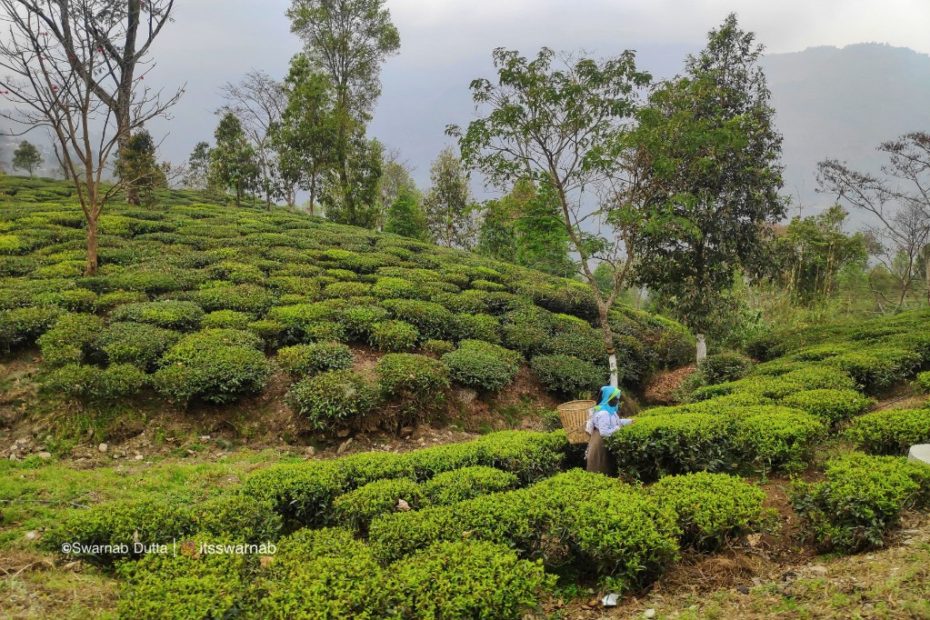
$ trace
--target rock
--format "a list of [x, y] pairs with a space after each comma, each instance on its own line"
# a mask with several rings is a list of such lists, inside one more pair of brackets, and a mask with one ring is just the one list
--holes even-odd
[[52, 454], [51, 453], [46, 451], [42, 451], [37, 454], [38, 457], [44, 460], [47, 460], [52, 458]]
[[336, 436], [340, 438], [344, 438], [348, 436], [350, 432], [348, 429], [341, 429], [337, 431]]
[[643, 617], [648, 619], [655, 618], [656, 614], [656, 609], [652, 608], [649, 608], [644, 611], [643, 616]]
[[406, 501], [402, 499], [398, 499], [397, 505], [396, 506], [396, 510], [403, 512], [411, 511], [410, 505]]
[[106, 443], [100, 443], [97, 448], [99, 452], [104, 453], [108, 452], [108, 444]]
[[267, 568], [272, 565], [274, 560], [273, 556], [262, 555], [259, 559], [261, 568]]
[[315, 456], [316, 452], [315, 448], [312, 446], [308, 446], [304, 449], [304, 453], [306, 457], [307, 458], [311, 458]]
[[825, 566], [817, 564], [818, 565], [813, 565], [808, 568], [808, 572], [813, 575], [820, 576], [825, 576], [828, 574], [828, 570]]
[[135, 460], [140, 461], [144, 459], [144, 457], [142, 454], [138, 453], [134, 455], [134, 458]]
[[210, 435], [201, 435], [199, 439], [200, 439], [201, 442], [206, 442], [210, 440]]
[[456, 398], [465, 404], [469, 404], [474, 401], [477, 397], [477, 391], [473, 389], [467, 388], [460, 388], [455, 391]]
[[406, 438], [413, 434], [415, 429], [411, 426], [405, 426], [400, 429], [399, 434], [401, 438]]
[[337, 448], [337, 454], [343, 454], [353, 442], [353, 438], [350, 437]]
[[28, 541], [33, 541], [39, 538], [39, 535], [37, 531], [33, 530], [26, 532], [25, 537]]
[[930, 466], [930, 444], [918, 444], [910, 447], [908, 454], [908, 460]]
[[748, 587], [744, 585], [740, 585], [735, 589], [740, 593], [746, 595], [748, 595], [750, 591], [749, 587]]

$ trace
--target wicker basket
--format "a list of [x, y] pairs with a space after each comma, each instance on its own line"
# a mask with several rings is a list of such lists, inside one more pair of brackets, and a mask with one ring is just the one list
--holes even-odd
[[576, 400], [559, 405], [557, 408], [563, 427], [567, 434], [568, 441], [573, 444], [587, 443], [589, 436], [585, 430], [585, 426], [588, 418], [588, 411], [597, 404], [592, 400]]

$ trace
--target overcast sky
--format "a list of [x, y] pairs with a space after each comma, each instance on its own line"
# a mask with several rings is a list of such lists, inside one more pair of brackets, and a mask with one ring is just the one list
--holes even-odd
[[[491, 76], [490, 51], [500, 45], [532, 54], [544, 45], [560, 50], [583, 50], [598, 56], [611, 55], [628, 48], [638, 50], [639, 66], [658, 76], [669, 76], [679, 71], [684, 56], [703, 47], [707, 30], [719, 24], [730, 10], [737, 13], [744, 28], [755, 32], [770, 52], [790, 52], [820, 45], [842, 46], [859, 42], [884, 42], [930, 54], [930, 0], [388, 0], [387, 4], [401, 36], [401, 51], [382, 68], [383, 93], [369, 132], [400, 152], [414, 168], [418, 182], [427, 184], [429, 163], [448, 140], [442, 133], [446, 123], [467, 123], [472, 112], [467, 83], [478, 76]], [[218, 92], [223, 82], [236, 80], [253, 67], [283, 78], [290, 58], [301, 49], [301, 41], [291, 33], [285, 12], [290, 0], [179, 0], [175, 22], [166, 27], [153, 49], [158, 65], [148, 82], [168, 87], [186, 83], [186, 95], [174, 109], [172, 122], [152, 124], [153, 135], [163, 138], [161, 157], [177, 162], [185, 161], [196, 141], [210, 140], [217, 121], [213, 112], [222, 103]]]

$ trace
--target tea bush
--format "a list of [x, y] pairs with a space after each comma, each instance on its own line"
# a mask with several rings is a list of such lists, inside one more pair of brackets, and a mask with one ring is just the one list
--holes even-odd
[[555, 354], [557, 355], [542, 355], [534, 357], [531, 362], [531, 366], [536, 376], [546, 389], [553, 392], [571, 397], [576, 397], [582, 394], [591, 394], [603, 381], [603, 369], [590, 363], [569, 355]]
[[200, 306], [192, 302], [166, 300], [164, 301], [131, 303], [118, 307], [111, 312], [110, 319], [114, 321], [123, 321], [152, 324], [159, 327], [181, 331], [191, 331], [198, 328], [205, 314]]
[[500, 344], [501, 340], [500, 331], [500, 323], [497, 318], [491, 315], [478, 313], [476, 314], [467, 314], [463, 313], [454, 315], [454, 335], [456, 340], [470, 339], [479, 340], [494, 344]]
[[104, 368], [92, 365], [74, 364], [68, 364], [56, 369], [43, 379], [42, 388], [52, 393], [85, 402], [105, 402], [131, 397], [139, 393], [148, 383], [148, 376], [134, 365], [128, 364], [117, 364]]
[[874, 412], [855, 418], [843, 434], [846, 438], [856, 443], [859, 448], [874, 454], [906, 454], [911, 445], [930, 442], [930, 409], [903, 409], [901, 410], [883, 410]]
[[453, 470], [439, 474], [422, 484], [422, 493], [431, 505], [444, 505], [451, 504], [489, 493], [509, 490], [516, 487], [518, 483], [518, 479], [514, 474], [491, 467], [485, 466], [473, 466]]
[[854, 453], [830, 461], [825, 468], [825, 481], [817, 483], [796, 482], [792, 495], [792, 501], [804, 524], [808, 535], [822, 550], [833, 550], [850, 553], [881, 547], [888, 532], [897, 526], [902, 511], [909, 507], [925, 504], [930, 496], [930, 468], [895, 457], [870, 456]]
[[436, 303], [418, 300], [398, 299], [388, 299], [382, 302], [382, 306], [388, 310], [394, 318], [409, 323], [417, 329], [419, 336], [425, 339], [432, 338], [442, 339], [454, 334], [454, 315], [444, 307]]
[[707, 356], [699, 365], [699, 370], [705, 383], [714, 384], [741, 379], [752, 370], [752, 360], [738, 353], [732, 352], [723, 352]]
[[378, 402], [377, 390], [352, 370], [334, 370], [306, 378], [292, 386], [286, 396], [286, 401], [294, 412], [304, 417], [316, 431], [331, 431], [338, 427], [352, 424], [356, 419], [369, 413]]
[[442, 356], [442, 360], [449, 369], [452, 380], [464, 386], [492, 392], [498, 391], [512, 382], [519, 369], [519, 354], [499, 346], [475, 340], [462, 340], [457, 349]]
[[337, 522], [353, 529], [365, 532], [373, 518], [379, 515], [397, 511], [398, 500], [404, 500], [411, 509], [417, 509], [423, 504], [424, 492], [415, 481], [405, 478], [376, 480], [335, 498], [333, 505], [333, 512]]
[[925, 392], [930, 392], [930, 371], [925, 371], [918, 374], [916, 380], [919, 387]]
[[224, 328], [245, 330], [252, 321], [253, 317], [246, 313], [233, 310], [217, 310], [204, 315], [201, 325], [205, 328]]
[[456, 349], [455, 345], [451, 342], [443, 340], [429, 339], [424, 342], [421, 347], [424, 353], [430, 354], [438, 357]]
[[704, 550], [713, 550], [722, 546], [727, 540], [756, 529], [760, 523], [765, 493], [759, 488], [736, 477], [725, 474], [697, 473], [664, 477], [648, 489], [660, 504], [669, 506], [677, 516], [678, 525], [682, 532], [682, 543]]
[[339, 320], [344, 326], [349, 339], [356, 342], [368, 342], [370, 338], [372, 330], [375, 325], [384, 321], [388, 318], [388, 312], [379, 306], [369, 305], [363, 306], [354, 306], [346, 309], [342, 314]]
[[888, 348], [883, 347], [843, 353], [829, 359], [826, 363], [840, 368], [848, 373], [869, 393], [874, 393], [885, 389], [910, 376], [919, 365], [921, 360], [920, 354], [906, 349]]
[[414, 348], [420, 336], [416, 327], [404, 321], [394, 320], [389, 320], [373, 324], [369, 333], [369, 344], [383, 351], [408, 351]]
[[538, 600], [544, 591], [554, 585], [555, 577], [546, 575], [541, 564], [519, 559], [516, 553], [506, 546], [480, 541], [464, 540], [437, 543], [388, 567], [392, 611], [400, 617], [415, 619], [456, 618], [494, 618], [502, 620], [518, 620], [538, 607]]
[[82, 314], [70, 313], [60, 316], [51, 328], [38, 338], [37, 342], [42, 352], [43, 360], [48, 366], [55, 367], [71, 363], [80, 363], [86, 360], [92, 352], [93, 345], [98, 335], [104, 329], [104, 323], [100, 318], [89, 314]]
[[63, 313], [59, 308], [51, 307], [26, 307], [0, 311], [0, 351], [9, 351], [20, 346], [30, 344], [49, 329]]
[[819, 419], [802, 411], [779, 407], [759, 407], [767, 411], [751, 415], [741, 416], [736, 424], [733, 439], [738, 454], [743, 464], [749, 465], [763, 472], [775, 470], [795, 471], [800, 469], [811, 460], [815, 443], [825, 436], [826, 427]]
[[805, 390], [829, 389], [834, 390], [853, 390], [856, 386], [855, 382], [846, 372], [830, 366], [820, 365], [807, 365], [807, 366], [788, 371], [780, 376], [783, 380], [800, 385]]
[[275, 511], [275, 507], [270, 501], [257, 499], [236, 492], [225, 492], [190, 507], [191, 531], [227, 536], [247, 543], [258, 544], [272, 542], [279, 538], [283, 529], [283, 518]]
[[268, 467], [253, 474], [244, 481], [241, 493], [260, 501], [269, 501], [283, 518], [287, 527], [321, 525], [330, 519], [333, 500], [342, 493], [347, 483], [345, 475], [333, 461], [319, 461], [321, 462], [281, 464]]
[[799, 409], [816, 416], [827, 423], [833, 425], [862, 413], [871, 406], [872, 401], [854, 390], [846, 389], [813, 389], [795, 393], [787, 396], [780, 402], [785, 406]]
[[348, 346], [337, 342], [316, 342], [316, 343], [297, 345], [282, 348], [278, 350], [277, 357], [278, 364], [293, 377], [297, 378], [331, 370], [344, 370], [352, 367], [353, 361], [352, 352]]
[[163, 356], [160, 369], [153, 376], [156, 389], [169, 399], [183, 406], [194, 398], [217, 404], [230, 402], [245, 394], [258, 393], [263, 389], [271, 369], [263, 353], [256, 348], [261, 344], [260, 340], [250, 332], [220, 329], [210, 329], [185, 336]]
[[449, 386], [449, 371], [442, 362], [422, 355], [405, 353], [394, 353], [383, 356], [376, 365], [375, 369], [378, 376], [378, 383], [382, 396], [386, 398], [412, 402], [425, 407], [429, 406], [430, 401], [443, 401], [443, 390]]
[[97, 336], [94, 346], [105, 354], [108, 361], [112, 364], [129, 363], [143, 370], [152, 370], [163, 354], [181, 339], [181, 333], [144, 323], [124, 322], [112, 322]]

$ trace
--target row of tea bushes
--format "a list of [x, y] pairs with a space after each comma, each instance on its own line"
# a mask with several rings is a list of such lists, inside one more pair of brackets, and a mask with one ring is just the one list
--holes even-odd
[[930, 443], [930, 406], [920, 409], [883, 410], [872, 412], [854, 419], [844, 433], [845, 438], [851, 440], [861, 449], [872, 454], [886, 454], [897, 455], [906, 454], [912, 445]]

